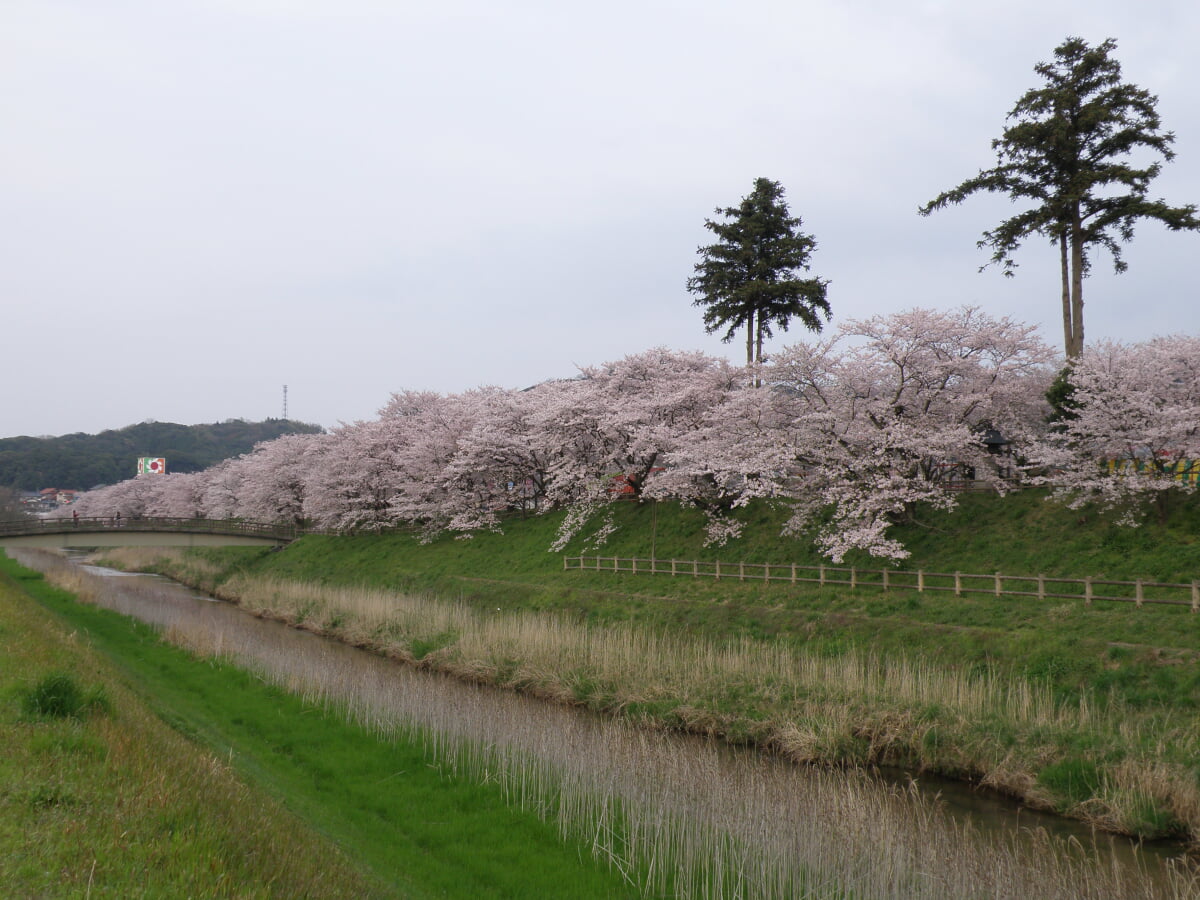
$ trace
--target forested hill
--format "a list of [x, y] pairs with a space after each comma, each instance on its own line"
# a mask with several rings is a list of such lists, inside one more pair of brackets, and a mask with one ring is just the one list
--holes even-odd
[[200, 471], [223, 460], [250, 451], [256, 443], [292, 433], [317, 433], [323, 430], [320, 426], [282, 419], [269, 419], [260, 423], [237, 420], [188, 426], [161, 422], [147, 422], [93, 435], [78, 433], [54, 437], [17, 437], [0, 439], [0, 486], [29, 491], [47, 488], [86, 490], [101, 484], [111, 484], [134, 477], [138, 457], [162, 457], [166, 459], [168, 472], [184, 473]]

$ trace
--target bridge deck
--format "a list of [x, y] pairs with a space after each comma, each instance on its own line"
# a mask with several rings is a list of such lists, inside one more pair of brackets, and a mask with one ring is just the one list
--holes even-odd
[[298, 528], [282, 524], [193, 518], [153, 517], [61, 517], [0, 521], [0, 544], [32, 544], [46, 546], [110, 546], [133, 545], [183, 546], [234, 544], [284, 544], [298, 537]]

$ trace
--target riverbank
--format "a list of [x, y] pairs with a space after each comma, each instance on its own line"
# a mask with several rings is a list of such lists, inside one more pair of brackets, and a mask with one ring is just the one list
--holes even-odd
[[[532, 811], [513, 808], [497, 785], [457, 776], [432, 762], [422, 742], [380, 737], [373, 729], [348, 722], [343, 712], [307, 701], [228, 661], [170, 646], [157, 630], [95, 605], [94, 586], [65, 577], [83, 591], [61, 589], [0, 555], [0, 685], [7, 687], [0, 726], [6, 752], [0, 766], [0, 880], [5, 896], [370, 897], [501, 897], [534, 896], [635, 897], [626, 879]], [[102, 686], [106, 712], [84, 718], [32, 718], [17, 711], [20, 689], [48, 672], [68, 669], [85, 687]]]
[[[549, 517], [509, 523], [505, 534], [421, 544], [410, 536], [307, 537], [279, 553], [207, 551], [126, 558], [126, 564], [154, 568], [269, 615], [421, 665], [670, 728], [715, 734], [816, 763], [904, 765], [979, 783], [1043, 808], [1127, 834], [1195, 840], [1200, 833], [1198, 630], [1188, 608], [1082, 603], [802, 587], [562, 571], [560, 557], [547, 552], [555, 522]], [[998, 500], [964, 498], [964, 510], [911, 528], [906, 539], [927, 569], [1180, 579], [1200, 571], [1192, 506], [1181, 506], [1167, 523], [1128, 532], [1028, 496]], [[683, 558], [816, 562], [802, 544], [774, 538], [769, 510], [750, 510], [746, 537], [720, 550], [703, 550], [689, 511], [630, 506], [619, 509], [619, 528], [604, 553]], [[582, 540], [565, 552], [584, 552]]]
[[165, 724], [129, 686], [114, 664], [79, 635], [80, 622], [60, 619], [30, 599], [33, 592], [49, 604], [70, 602], [67, 595], [42, 581], [41, 576], [16, 567], [0, 554], [0, 747], [0, 887], [8, 897], [159, 896], [271, 898], [309, 896], [357, 898], [391, 896], [349, 862], [344, 853], [277, 802], [242, 779], [227, 760], [190, 741]]
[[[421, 738], [429, 766], [501, 792], [510, 805], [556, 822], [561, 837], [580, 836], [591, 856], [636, 882], [642, 896], [755, 897], [836, 896], [939, 898], [984, 894], [997, 897], [1123, 900], [1196, 896], [1196, 874], [1186, 861], [1133, 850], [1128, 844], [1053, 827], [1046, 832], [1025, 816], [1016, 822], [953, 815], [954, 798], [942, 802], [914, 784], [902, 788], [861, 771], [795, 766], [677, 734], [630, 727], [627, 723], [428, 673], [209, 600], [162, 578], [120, 578], [75, 566], [53, 553], [19, 553], [19, 557], [91, 604], [152, 625], [169, 642], [188, 649], [219, 670], [227, 660], [255, 677], [229, 686], [237, 700], [260, 693], [262, 682], [306, 699], [298, 715], [307, 737], [316, 706], [363, 724], [386, 746], [405, 736]], [[345, 782], [362, 783], [358, 762], [323, 740], [308, 738], [300, 746], [272, 744], [274, 767], [295, 760], [323, 798]], [[387, 783], [410, 777], [407, 768], [372, 781], [354, 808], [373, 818], [382, 805], [402, 824], [451, 828], [455, 815], [438, 802], [449, 792], [441, 788], [418, 804], [395, 806]], [[524, 863], [541, 876], [545, 869], [526, 846], [514, 855], [482, 835], [471, 843], [470, 865], [483, 849], [508, 872]], [[236, 724], [271, 738], [297, 714], [290, 703]], [[550, 890], [527, 881], [514, 882], [508, 896], [580, 895], [555, 879]], [[386, 821], [369, 828], [365, 838], [393, 847]], [[171, 686], [190, 697], [192, 686], [171, 676]], [[122, 628], [118, 617], [104, 617], [105, 631]], [[455, 886], [467, 879], [455, 871]], [[422, 844], [433, 859], [436, 847]]]

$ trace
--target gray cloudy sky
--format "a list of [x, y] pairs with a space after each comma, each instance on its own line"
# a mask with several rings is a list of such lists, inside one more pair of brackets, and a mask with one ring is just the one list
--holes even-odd
[[[1200, 201], [1200, 5], [1194, 2], [855, 0], [703, 0], [594, 3], [366, 0], [0, 0], [0, 384], [0, 436], [100, 431], [150, 419], [186, 423], [279, 416], [286, 383], [291, 417], [326, 425], [372, 417], [394, 391], [411, 387], [451, 392], [484, 384], [518, 387], [658, 345], [740, 357], [742, 347], [706, 335], [684, 286], [714, 207], [736, 205], [760, 175], [783, 183], [791, 209], [818, 240], [812, 272], [829, 279], [834, 321], [921, 306], [947, 308], [969, 303], [1042, 325], [1046, 340], [1061, 346], [1056, 252], [1046, 244], [1027, 245], [1015, 280], [977, 268], [987, 258], [974, 241], [1012, 211], [1004, 199], [981, 196], [924, 220], [915, 208], [994, 161], [989, 146], [1019, 94], [1040, 82], [1031, 69], [1070, 34], [1095, 42], [1114, 36], [1126, 78], [1155, 93], [1178, 154], [1151, 190], [1175, 205]], [[1198, 331], [1196, 260], [1200, 237], [1145, 224], [1126, 253], [1131, 271], [1116, 277], [1103, 257], [1086, 285], [1088, 339]]]

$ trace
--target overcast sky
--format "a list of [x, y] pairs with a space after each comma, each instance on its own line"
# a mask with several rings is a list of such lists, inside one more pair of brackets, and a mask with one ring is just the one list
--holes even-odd
[[[759, 176], [782, 182], [791, 211], [818, 240], [811, 272], [829, 279], [834, 322], [919, 306], [949, 308], [967, 303], [1037, 324], [1055, 347], [1062, 343], [1056, 250], [1040, 241], [1026, 245], [1014, 280], [982, 265], [979, 234], [1015, 211], [1005, 200], [982, 195], [923, 220], [916, 207], [995, 162], [990, 147], [1018, 96], [1041, 82], [1032, 70], [1067, 36], [1116, 40], [1125, 78], [1155, 94], [1178, 153], [1151, 190], [1172, 204], [1200, 203], [1200, 6], [1195, 0], [977, 3], [906, 0], [616, 0], [608, 3], [363, 0], [0, 0], [0, 436], [95, 432], [151, 419], [188, 424], [281, 416], [286, 383], [289, 417], [328, 426], [373, 417], [394, 390], [416, 388], [452, 392], [486, 384], [517, 388], [659, 345], [743, 358], [744, 346], [706, 335], [686, 286], [715, 207], [736, 206]], [[1100, 256], [1085, 289], [1087, 338], [1136, 338], [1200, 330], [1200, 237], [1145, 223], [1125, 253], [1131, 269], [1118, 277]], [[770, 346], [808, 336], [793, 330]]]

